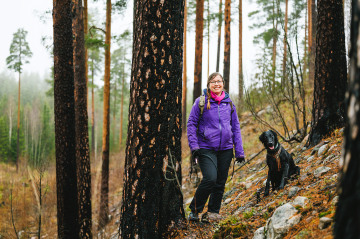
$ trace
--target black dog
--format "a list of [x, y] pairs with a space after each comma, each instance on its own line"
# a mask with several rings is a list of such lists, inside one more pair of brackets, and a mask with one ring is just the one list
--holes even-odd
[[266, 158], [268, 167], [269, 167], [268, 176], [265, 188], [264, 196], [269, 195], [270, 182], [271, 182], [273, 190], [278, 189], [283, 189], [291, 175], [300, 175], [300, 168], [295, 165], [292, 157], [278, 142], [277, 136], [276, 132], [271, 130], [267, 130], [269, 131], [264, 132], [260, 135], [259, 139], [264, 145], [267, 150], [267, 154]]

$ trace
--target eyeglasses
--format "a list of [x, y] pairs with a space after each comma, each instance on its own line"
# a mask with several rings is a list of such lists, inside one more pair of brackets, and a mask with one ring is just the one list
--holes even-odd
[[224, 82], [219, 80], [217, 81], [210, 81], [210, 84], [221, 84]]

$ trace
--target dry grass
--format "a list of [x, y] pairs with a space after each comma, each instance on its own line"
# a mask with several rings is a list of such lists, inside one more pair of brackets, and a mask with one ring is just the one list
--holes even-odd
[[[21, 161], [18, 174], [14, 165], [0, 163], [0, 218], [2, 219], [0, 223], [0, 232], [1, 238], [16, 238], [11, 217], [11, 199], [10, 195], [12, 190], [12, 198], [14, 222], [17, 232], [21, 234], [21, 238], [27, 238], [36, 237], [38, 230], [38, 205], [26, 163]], [[42, 224], [41, 235], [45, 238], [56, 238], [57, 230], [56, 172], [55, 167], [55, 163], [50, 163], [48, 167], [46, 168], [42, 182], [42, 189], [45, 194], [42, 198]], [[122, 194], [123, 172], [123, 168], [125, 156], [124, 151], [110, 154], [109, 208], [113, 219], [110, 223], [119, 219], [120, 204]], [[99, 210], [101, 174], [101, 155], [99, 155], [91, 162], [92, 182], [92, 201], [93, 223], [93, 229], [94, 235], [97, 235], [97, 225]], [[30, 170], [35, 182], [35, 186], [38, 187], [39, 173], [36, 169]]]

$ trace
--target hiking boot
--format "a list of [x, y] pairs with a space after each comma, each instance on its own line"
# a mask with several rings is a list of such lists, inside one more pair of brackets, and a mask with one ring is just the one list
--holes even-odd
[[209, 223], [212, 222], [218, 222], [223, 218], [219, 215], [221, 214], [211, 212], [207, 212], [202, 215], [201, 222]]
[[199, 221], [198, 213], [190, 212], [189, 217], [188, 215], [188, 220], [191, 221], [197, 221], [195, 222]]

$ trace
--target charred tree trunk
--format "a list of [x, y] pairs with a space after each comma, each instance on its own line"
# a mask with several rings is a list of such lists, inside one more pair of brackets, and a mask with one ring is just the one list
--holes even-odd
[[[84, 22], [84, 34], [87, 35], [88, 33], [88, 0], [84, 0], [83, 14]], [[85, 68], [86, 86], [86, 90], [88, 90], [88, 51], [86, 47], [85, 50]], [[88, 101], [88, 98], [85, 100]], [[88, 103], [87, 104], [88, 106]]]
[[218, 30], [218, 34], [217, 51], [217, 59], [216, 68], [216, 72], [219, 72], [220, 60], [220, 51], [221, 39], [221, 35], [222, 19], [222, 0], [220, 0], [219, 7], [219, 17]]
[[347, 84], [347, 77], [345, 51], [344, 22], [343, 7], [341, 0], [331, 1], [333, 0], [318, 0], [318, 11], [317, 24], [318, 28], [316, 40], [316, 53], [315, 70], [314, 93], [312, 116], [312, 128], [310, 134], [309, 141], [310, 145], [316, 145], [322, 138], [330, 133], [336, 128], [344, 127], [344, 119], [343, 119], [345, 107], [344, 106], [345, 93]]
[[224, 67], [223, 78], [225, 83], [224, 88], [227, 92], [229, 92], [230, 78], [230, 31], [231, 11], [231, 0], [225, 0], [225, 5], [224, 18], [225, 22], [224, 51]]
[[73, 46], [74, 68], [75, 98], [75, 114], [76, 148], [77, 180], [79, 216], [79, 238], [92, 238], [92, 223], [91, 216], [92, 218], [91, 203], [91, 176], [89, 150], [88, 123], [87, 100], [87, 74], [85, 64], [86, 61], [85, 56], [84, 22], [83, 15], [82, 0], [73, 0]]
[[240, 115], [242, 102], [243, 100], [243, 78], [242, 59], [242, 0], [239, 0], [239, 99], [237, 109], [239, 115]]
[[181, 189], [181, 92], [183, 29], [184, 0], [160, 1], [143, 1], [137, 0], [135, 8], [134, 23], [135, 27], [132, 66], [130, 96], [128, 132], [126, 151], [122, 214], [120, 228], [122, 238], [163, 238], [163, 234], [167, 231], [169, 225], [176, 223], [184, 219], [183, 200]]
[[186, 49], [187, 29], [187, 7], [186, 0], [184, 0], [184, 37], [183, 50], [184, 48], [183, 57], [183, 80], [182, 99], [182, 133], [185, 134], [186, 134], [187, 117], [186, 111], [187, 112], [186, 106], [187, 82], [187, 68], [186, 51], [187, 47]]
[[316, 23], [317, 15], [316, 9], [315, 0], [308, 0], [311, 1], [311, 10], [309, 14], [312, 17], [309, 17], [310, 22], [309, 23], [310, 30], [309, 35], [309, 81], [311, 85], [314, 82], [315, 72], [315, 63], [316, 43], [316, 37], [317, 33], [316, 29], [317, 29]]
[[287, 41], [288, 23], [288, 0], [285, 0], [285, 22], [284, 31], [285, 29], [284, 38], [284, 47], [283, 64], [282, 68], [283, 66], [282, 72], [283, 70], [281, 85], [283, 87], [285, 86], [286, 74], [286, 69], [287, 51]]
[[358, 130], [360, 123], [360, 111], [358, 106], [360, 103], [360, 94], [359, 90], [360, 78], [360, 71], [358, 55], [360, 34], [359, 33], [360, 5], [358, 1], [352, 0], [352, 19], [350, 31], [351, 35], [350, 39], [351, 43], [350, 60], [350, 74], [349, 85], [345, 102], [347, 115], [345, 117], [346, 125], [345, 127], [344, 138], [343, 156], [340, 160], [340, 187], [339, 189], [340, 195], [335, 217], [334, 234], [334, 239], [343, 239], [358, 238], [360, 234], [360, 221], [359, 206], [360, 196], [358, 192], [360, 191], [360, 173], [359, 175], [360, 162], [359, 158], [360, 152], [360, 137]]
[[195, 50], [195, 57], [194, 78], [193, 100], [194, 101], [200, 96], [202, 91], [201, 87], [202, 77], [202, 61], [203, 39], [203, 20], [204, 4], [204, 0], [197, 0], [196, 7], [196, 21]]
[[105, 43], [107, 46], [105, 49], [105, 63], [104, 86], [104, 95], [103, 99], [104, 103], [103, 112], [103, 125], [102, 148], [102, 166], [101, 189], [100, 207], [99, 224], [99, 229], [102, 229], [108, 222], [108, 206], [109, 198], [108, 200], [109, 186], [109, 145], [110, 109], [110, 68], [111, 58], [110, 54], [111, 32], [111, 10], [112, 6], [111, 4], [111, 0], [106, 0], [106, 30]]
[[73, 58], [72, 8], [71, 7], [71, 0], [61, 0], [63, 1], [54, 0], [53, 3], [54, 60], [54, 103], [55, 125], [56, 168], [57, 198], [57, 212], [58, 234], [58, 238], [79, 238], [78, 221], [78, 206], [76, 158], [75, 123], [74, 77]]

